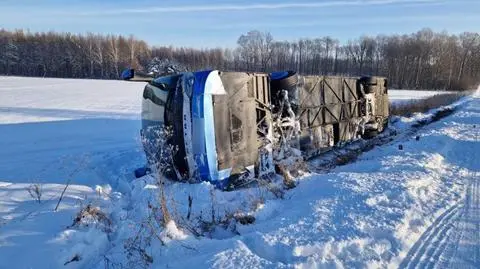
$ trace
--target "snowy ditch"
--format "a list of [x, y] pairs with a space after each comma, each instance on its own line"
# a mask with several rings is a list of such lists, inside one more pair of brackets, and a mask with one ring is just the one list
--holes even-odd
[[[292, 190], [283, 190], [281, 184], [262, 185], [230, 192], [222, 192], [207, 183], [195, 184], [176, 183], [165, 181], [159, 184], [153, 176], [147, 176], [131, 183], [132, 190], [126, 206], [109, 210], [116, 227], [110, 248], [99, 265], [116, 263], [126, 265], [180, 268], [187, 266], [229, 268], [242, 264], [254, 267], [321, 267], [325, 266], [344, 267], [382, 267], [399, 264], [409, 246], [415, 242], [430, 223], [460, 199], [464, 183], [461, 179], [452, 177], [457, 173], [470, 173], [463, 168], [450, 164], [441, 153], [430, 153], [423, 151], [398, 150], [398, 145], [431, 147], [411, 138], [417, 132], [422, 133], [432, 124], [451, 113], [438, 117], [444, 111], [453, 111], [468, 101], [463, 100], [448, 107], [434, 110], [426, 114], [418, 114], [411, 118], [396, 118], [390, 131], [395, 130], [397, 137], [386, 134], [359, 147], [384, 145], [383, 147], [365, 153], [354, 163], [336, 167], [332, 165], [330, 172], [310, 173], [295, 179], [299, 186]], [[166, 194], [166, 202], [171, 219], [168, 223], [162, 223], [162, 213], [159, 185]], [[326, 166], [323, 161], [332, 159], [327, 156], [310, 161], [310, 167]], [[243, 221], [245, 216], [251, 217], [250, 221]]]

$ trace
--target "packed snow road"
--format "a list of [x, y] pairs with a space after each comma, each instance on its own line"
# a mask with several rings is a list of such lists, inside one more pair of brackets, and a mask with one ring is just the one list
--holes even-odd
[[[238, 211], [251, 213], [256, 219], [252, 225], [236, 224], [234, 232], [218, 229], [209, 236], [197, 238], [179, 223], [179, 230], [170, 227], [166, 232], [170, 238], [164, 245], [153, 242], [144, 249], [152, 259], [148, 268], [316, 268], [320, 267], [355, 268], [480, 268], [480, 94], [474, 96], [465, 98], [454, 114], [420, 129], [411, 136], [397, 136], [392, 142], [362, 154], [356, 162], [337, 167], [327, 173], [311, 173], [297, 179], [299, 186], [286, 192], [284, 199], [273, 198], [267, 189], [255, 188], [226, 192], [215, 191], [210, 184], [170, 183], [166, 190], [177, 205], [178, 215], [186, 216], [188, 196], [193, 197], [192, 220], [201, 217], [209, 219], [213, 208], [219, 217]], [[127, 240], [137, 235], [136, 230], [158, 195], [151, 177], [134, 180], [132, 170], [145, 162], [138, 137], [142, 84], [117, 81], [109, 81], [0, 77], [0, 269], [21, 268], [140, 268], [141, 261], [130, 259], [124, 247]], [[115, 224], [108, 233], [94, 225], [86, 227], [73, 227], [72, 222], [80, 208], [88, 202], [100, 207]], [[426, 115], [419, 114], [411, 118], [402, 118], [392, 126], [401, 132]], [[42, 196], [39, 203], [27, 190], [34, 184], [41, 186]], [[54, 209], [67, 181], [72, 181], [56, 213]]]
[[480, 193], [479, 180], [480, 174], [473, 174], [468, 185], [465, 197], [462, 201], [454, 205], [438, 218], [433, 223], [414, 245], [400, 265], [400, 268], [478, 268], [480, 264], [480, 247], [478, 242], [480, 241], [480, 205], [479, 201]]
[[479, 102], [472, 102], [464, 106], [463, 110], [449, 118], [444, 128], [432, 132], [432, 134], [446, 134], [452, 136], [452, 141], [440, 148], [439, 152], [456, 163], [463, 168], [453, 175], [464, 179], [465, 190], [461, 199], [450, 207], [433, 222], [416, 242], [400, 265], [401, 268], [480, 268], [480, 262], [480, 154], [480, 148], [478, 144], [480, 133], [476, 127], [480, 114]]

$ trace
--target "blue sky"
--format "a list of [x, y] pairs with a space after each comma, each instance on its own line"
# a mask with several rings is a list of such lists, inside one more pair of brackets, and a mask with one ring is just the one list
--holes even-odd
[[296, 40], [303, 37], [315, 38], [329, 35], [344, 42], [362, 35], [395, 34], [411, 33], [426, 27], [439, 31], [445, 30], [452, 34], [466, 31], [480, 32], [480, 0], [319, 0], [275, 0], [254, 1], [240, 0], [155, 0], [106, 0], [102, 1], [86, 0], [0, 0], [0, 27], [10, 30], [20, 28], [36, 31], [53, 31], [81, 33], [92, 32], [96, 33], [131, 34], [146, 41], [152, 45], [192, 46], [197, 48], [214, 47], [234, 47], [237, 39], [241, 34], [253, 29], [271, 32], [276, 40]]

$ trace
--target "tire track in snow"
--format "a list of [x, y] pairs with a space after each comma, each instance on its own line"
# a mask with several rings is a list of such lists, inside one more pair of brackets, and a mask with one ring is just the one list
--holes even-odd
[[[462, 235], [462, 230], [458, 228], [458, 223], [456, 223], [453, 229], [450, 230], [451, 233], [446, 237], [443, 238], [440, 246], [435, 249], [432, 255], [425, 267], [426, 268], [449, 268], [449, 264], [452, 258], [455, 254], [457, 250], [458, 243]], [[461, 214], [458, 218], [462, 218], [464, 215], [464, 209], [463, 207]]]
[[[418, 266], [424, 268], [449, 268], [448, 264], [450, 263], [451, 259], [457, 251], [457, 247], [461, 237], [463, 235], [462, 230], [457, 229], [459, 224], [457, 220], [455, 223], [452, 223], [452, 229], [450, 229], [450, 233], [446, 236], [442, 238], [440, 244], [437, 246], [432, 247], [433, 251], [431, 251], [431, 254], [426, 256], [425, 263]], [[457, 219], [461, 219], [464, 215], [464, 208], [463, 208]]]
[[451, 235], [442, 239], [443, 243], [442, 245], [436, 248], [431, 256], [428, 261], [424, 268], [451, 268], [452, 259], [458, 251], [458, 246], [461, 239], [464, 235], [465, 225], [463, 225], [462, 220], [466, 218], [466, 213], [471, 204], [472, 197], [476, 197], [476, 193], [478, 193], [478, 187], [479, 186], [475, 187], [470, 180], [467, 187], [467, 191], [464, 200], [464, 205], [462, 211], [455, 224], [453, 231], [454, 235], [452, 237]]
[[455, 218], [451, 219], [454, 220], [446, 225], [449, 227], [441, 231], [437, 236], [437, 242], [432, 242], [432, 246], [429, 246], [422, 260], [417, 267], [422, 268], [434, 268], [435, 265], [440, 262], [440, 257], [445, 251], [448, 245], [450, 245], [451, 240], [449, 239], [453, 238], [452, 233], [455, 233], [456, 224], [457, 224], [455, 220], [462, 215], [463, 209], [462, 212], [458, 212]]
[[478, 172], [474, 172], [471, 177], [472, 179], [469, 185], [467, 194], [465, 198], [466, 203], [464, 213], [460, 219], [457, 228], [460, 234], [458, 241], [451, 244], [455, 244], [455, 250], [450, 257], [445, 257], [446, 262], [438, 264], [437, 268], [480, 268], [480, 217], [479, 213], [480, 205], [480, 181]]
[[410, 250], [405, 258], [400, 265], [399, 268], [415, 268], [419, 265], [420, 261], [423, 261], [426, 257], [427, 251], [432, 243], [439, 240], [439, 236], [444, 234], [453, 227], [452, 220], [458, 215], [459, 203], [451, 207], [436, 219], [433, 223], [421, 236]]
[[[476, 220], [476, 226], [477, 230], [475, 234], [477, 235], [477, 242], [480, 242], [480, 218], [478, 212], [480, 209], [480, 193], [478, 192], [480, 189], [480, 181], [477, 177], [476, 182], [476, 193], [475, 197], [477, 197], [477, 201], [475, 204], [475, 210], [477, 210], [478, 211], [474, 213], [477, 219]], [[478, 244], [477, 243], [475, 254], [476, 257], [475, 260], [477, 264], [480, 262], [480, 245]]]
[[474, 259], [474, 263], [476, 266], [480, 266], [480, 191], [480, 179], [477, 177], [471, 177], [474, 179], [473, 198], [473, 204], [469, 204], [467, 215], [469, 221], [473, 222], [475, 228], [474, 232], [475, 242], [478, 242], [475, 245]]
[[473, 172], [468, 185], [463, 205], [460, 203], [455, 205], [450, 208], [439, 217], [433, 223], [416, 242], [400, 265], [399, 268], [478, 268], [480, 265], [480, 180], [477, 173]]
[[432, 257], [429, 261], [425, 268], [431, 269], [434, 268], [449, 268], [448, 264], [450, 263], [451, 258], [454, 254], [456, 250], [456, 246], [457, 246], [462, 234], [461, 232], [457, 231], [457, 225], [451, 231], [452, 234], [447, 237], [443, 239], [442, 246], [435, 251]]

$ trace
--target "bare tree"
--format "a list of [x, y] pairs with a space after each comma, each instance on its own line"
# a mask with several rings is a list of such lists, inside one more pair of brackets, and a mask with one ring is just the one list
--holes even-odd
[[480, 37], [478, 33], [463, 33], [459, 35], [451, 35], [444, 32], [436, 33], [429, 29], [424, 29], [409, 35], [380, 35], [375, 37], [363, 36], [343, 44], [331, 37], [322, 37], [292, 41], [275, 41], [271, 34], [258, 31], [250, 31], [240, 36], [236, 48], [228, 48], [198, 49], [172, 46], [150, 47], [147, 43], [132, 36], [127, 37], [110, 35], [58, 33], [51, 32], [41, 33], [33, 33], [20, 30], [10, 31], [0, 29], [0, 74], [10, 75], [118, 79], [120, 71], [125, 68], [145, 69], [153, 58], [175, 62], [185, 66], [187, 70], [214, 69], [270, 72], [277, 70], [293, 70], [307, 74], [379, 75], [388, 77], [391, 87], [402, 88], [447, 89], [466, 89], [478, 83], [480, 79]]
[[247, 70], [259, 69], [262, 71], [266, 71], [271, 60], [273, 55], [273, 38], [270, 33], [262, 33], [258, 31], [251, 31], [245, 35], [241, 35], [237, 42], [240, 48], [240, 53], [242, 57], [246, 64]]
[[120, 73], [119, 69], [120, 55], [120, 51], [117, 37], [113, 35], [112, 35], [107, 38], [108, 40], [108, 50], [107, 50], [109, 58], [110, 58], [113, 69], [115, 73], [114, 73], [116, 77], [119, 77]]

